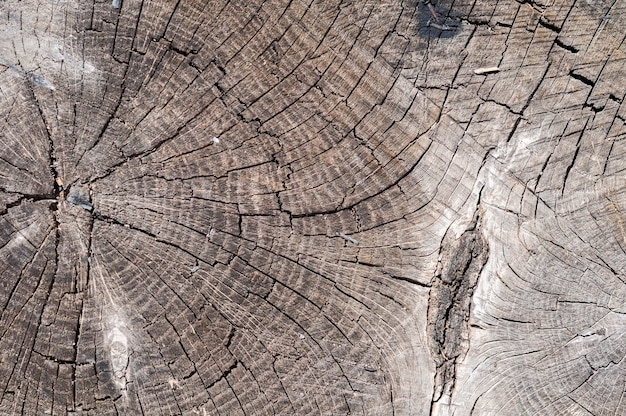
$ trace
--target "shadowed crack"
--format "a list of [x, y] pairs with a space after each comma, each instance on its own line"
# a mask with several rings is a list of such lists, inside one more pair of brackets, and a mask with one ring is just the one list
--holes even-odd
[[433, 403], [439, 401], [442, 397], [450, 395], [455, 382], [457, 358], [461, 358], [466, 353], [468, 346], [468, 322], [473, 292], [481, 272], [488, 259], [489, 251], [487, 243], [483, 238], [480, 231], [479, 214], [477, 210], [472, 222], [463, 234], [457, 239], [450, 230], [443, 239], [439, 265], [431, 291], [428, 310], [428, 332], [430, 340], [431, 353], [436, 363], [435, 383], [433, 397]]

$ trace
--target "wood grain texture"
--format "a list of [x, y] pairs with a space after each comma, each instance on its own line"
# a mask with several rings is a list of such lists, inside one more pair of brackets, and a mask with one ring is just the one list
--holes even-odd
[[414, 0], [210, 0], [148, 1], [8, 0], [0, 8], [0, 415], [167, 415], [364, 414], [385, 415], [625, 415], [626, 254], [626, 120], [624, 80], [626, 10], [620, 1], [552, 0], [543, 2], [440, 0], [435, 5], [437, 24], [426, 5]]

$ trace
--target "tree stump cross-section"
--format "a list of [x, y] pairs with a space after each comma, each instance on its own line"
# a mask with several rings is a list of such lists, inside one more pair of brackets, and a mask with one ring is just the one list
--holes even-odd
[[625, 4], [600, 0], [493, 1], [341, 0], [111, 0], [6, 0], [0, 8], [0, 415], [298, 415], [625, 415], [626, 351], [626, 112], [624, 105]]

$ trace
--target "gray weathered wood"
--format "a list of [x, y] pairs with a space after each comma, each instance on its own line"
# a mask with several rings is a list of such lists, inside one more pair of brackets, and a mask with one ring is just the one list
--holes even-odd
[[626, 251], [626, 113], [624, 109], [626, 11], [621, 1], [551, 0], [544, 2], [441, 0], [431, 9], [416, 0], [89, 1], [8, 0], [0, 8], [0, 414], [161, 415], [361, 414], [389, 415], [625, 415]]

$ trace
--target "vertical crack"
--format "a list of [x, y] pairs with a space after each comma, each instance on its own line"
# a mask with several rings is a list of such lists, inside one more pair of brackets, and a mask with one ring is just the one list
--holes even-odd
[[469, 332], [468, 323], [472, 296], [480, 275], [488, 259], [489, 248], [480, 231], [480, 215], [477, 209], [471, 223], [460, 237], [456, 238], [450, 230], [444, 235], [439, 263], [430, 294], [428, 309], [428, 331], [431, 353], [436, 365], [436, 369], [431, 408], [443, 398], [449, 398], [455, 383], [457, 360], [463, 357], [469, 347]]
[[577, 140], [576, 147], [572, 159], [570, 163], [567, 167], [564, 175], [561, 192], [561, 197], [563, 197], [568, 179], [571, 171], [575, 163], [579, 153], [581, 145], [582, 138], [589, 122], [588, 118], [584, 126], [581, 130]]
[[48, 141], [48, 157], [49, 169], [52, 176], [54, 193], [57, 198], [62, 189], [62, 182], [58, 174], [56, 167], [57, 160], [56, 159], [54, 142], [47, 122], [45, 116], [34, 91], [32, 83], [28, 82], [28, 90], [38, 112], [42, 122], [44, 125]]

